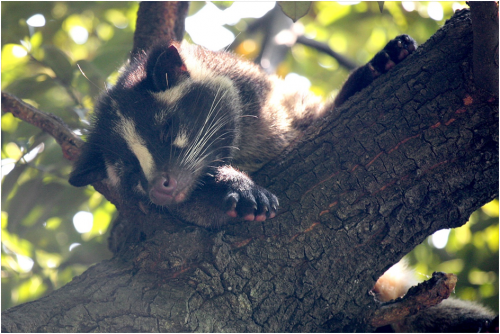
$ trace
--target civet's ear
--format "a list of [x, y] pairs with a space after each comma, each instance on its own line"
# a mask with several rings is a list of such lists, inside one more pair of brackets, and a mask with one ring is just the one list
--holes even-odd
[[69, 179], [70, 184], [76, 187], [82, 187], [102, 180], [107, 178], [107, 174], [104, 159], [100, 150], [88, 143], [83, 146], [82, 153], [74, 165], [73, 171], [71, 173]]
[[168, 47], [162, 46], [156, 46], [152, 48], [148, 56], [146, 68], [148, 87], [151, 91], [158, 92], [164, 91], [173, 87], [183, 80], [185, 78], [190, 77], [187, 68], [182, 59], [176, 46], [170, 44]]

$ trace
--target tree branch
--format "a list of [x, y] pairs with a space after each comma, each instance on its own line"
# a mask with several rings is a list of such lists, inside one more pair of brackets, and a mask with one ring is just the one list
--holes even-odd
[[[10, 112], [16, 117], [24, 121], [37, 127], [51, 135], [61, 147], [65, 159], [74, 162], [80, 155], [83, 142], [60, 118], [52, 114], [40, 110], [24, 102], [18, 98], [6, 92], [2, 92], [1, 100], [2, 112]], [[120, 196], [114, 192], [103, 182], [97, 182], [93, 184], [95, 189], [103, 195], [119, 209], [121, 208], [121, 204]]]
[[448, 298], [454, 290], [457, 280], [456, 274], [447, 274], [439, 272], [435, 272], [431, 279], [411, 288], [403, 298], [398, 298], [397, 300], [386, 303], [376, 311], [371, 321], [371, 325], [375, 327], [381, 327], [390, 324], [399, 322], [403, 320], [407, 317], [415, 314], [422, 310], [429, 308], [438, 304], [443, 300]]
[[474, 40], [473, 47], [473, 70], [475, 83], [478, 88], [487, 92], [498, 98], [499, 86], [498, 77], [499, 79], [499, 66], [498, 62], [499, 52], [499, 33], [498, 10], [498, 3], [494, 1], [471, 1], [467, 3], [471, 9], [471, 15], [473, 35]]
[[235, 332], [250, 331], [366, 331], [371, 329], [370, 319], [378, 305], [368, 293], [376, 280], [385, 270], [437, 229], [464, 225], [472, 212], [498, 195], [498, 101], [490, 101], [475, 93], [467, 79], [472, 63], [472, 33], [468, 11], [461, 11], [411, 56], [315, 124], [298, 142], [254, 176], [257, 183], [278, 194], [282, 207], [277, 217], [269, 221], [234, 224], [215, 231], [184, 225], [166, 214], [142, 212], [130, 202], [124, 208], [136, 212], [123, 218], [131, 230], [127, 235], [137, 235], [138, 239], [128, 245], [120, 256], [92, 267], [64, 287], [39, 300], [10, 309], [2, 313], [2, 331], [231, 331]]
[[189, 2], [185, 1], [144, 1], [140, 3], [136, 27], [134, 35], [134, 45], [131, 55], [133, 56], [147, 49], [152, 45], [161, 41], [182, 41], [184, 34], [184, 23], [188, 12]]
[[2, 112], [10, 112], [16, 117], [25, 121], [43, 130], [51, 135], [61, 147], [63, 152], [64, 157], [70, 161], [75, 161], [80, 154], [80, 149], [83, 145], [83, 141], [73, 133], [73, 131], [57, 116], [39, 110], [16, 97], [6, 92], [2, 92], [1, 100]]
[[316, 41], [308, 38], [304, 36], [298, 36], [296, 43], [304, 45], [313, 48], [328, 55], [337, 60], [340, 66], [342, 66], [350, 71], [353, 70], [359, 66], [346, 57], [336, 52], [330, 48], [327, 44]]

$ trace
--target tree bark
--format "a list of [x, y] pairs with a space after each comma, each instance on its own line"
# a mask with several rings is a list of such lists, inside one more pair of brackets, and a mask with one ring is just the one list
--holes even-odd
[[478, 88], [498, 97], [499, 87], [499, 83], [498, 78], [499, 74], [498, 70], [499, 62], [499, 32], [498, 9], [498, 2], [483, 1], [471, 2], [468, 4], [471, 8], [471, 14], [474, 44], [473, 42], [473, 70], [475, 83]]
[[92, 267], [64, 287], [41, 299], [9, 309], [2, 314], [2, 330], [11, 332], [100, 331], [104, 332], [223, 331], [239, 332], [312, 331], [365, 331], [373, 329], [369, 322], [380, 307], [368, 293], [383, 272], [436, 230], [464, 225], [472, 212], [498, 195], [498, 99], [477, 94], [472, 75], [472, 28], [468, 11], [461, 11], [405, 61], [319, 121], [294, 145], [255, 175], [254, 180], [279, 196], [281, 207], [277, 218], [264, 222], [247, 222], [213, 230], [184, 225], [172, 218], [125, 206], [120, 212], [135, 234], [142, 242], [128, 244], [120, 255]]
[[152, 45], [159, 42], [168, 42], [173, 40], [182, 41], [184, 34], [184, 22], [188, 12], [189, 5], [189, 1], [147, 1], [140, 4], [138, 15], [136, 30], [134, 34], [134, 42], [133, 49], [131, 53], [132, 57], [147, 49]]

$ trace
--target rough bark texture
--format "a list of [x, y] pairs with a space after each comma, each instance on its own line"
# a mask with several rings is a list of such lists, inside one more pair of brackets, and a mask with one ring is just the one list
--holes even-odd
[[464, 225], [472, 212], [498, 195], [498, 100], [479, 98], [472, 82], [472, 31], [468, 10], [458, 14], [413, 55], [318, 123], [302, 140], [260, 171], [253, 179], [280, 196], [281, 210], [277, 218], [264, 222], [243, 223], [212, 231], [179, 223], [172, 218], [155, 216], [136, 208], [121, 211], [124, 220], [133, 220], [142, 243], [129, 245], [123, 254], [94, 266], [65, 286], [44, 298], [9, 309], [2, 314], [2, 331], [70, 332], [91, 331], [109, 332], [200, 331], [267, 331], [364, 331], [372, 329], [370, 322], [379, 306], [369, 293], [375, 281], [385, 270], [437, 229]]
[[471, 8], [471, 14], [474, 44], [473, 53], [473, 67], [474, 79], [476, 87], [485, 91], [498, 97], [499, 89], [499, 38], [498, 3], [493, 1], [479, 1], [475, 2], [471, 1], [469, 5]]
[[147, 1], [140, 4], [136, 29], [134, 36], [134, 43], [132, 55], [139, 53], [148, 48], [155, 43], [162, 41], [168, 41], [173, 40], [182, 41], [184, 34], [184, 21], [187, 15], [189, 6], [189, 2], [185, 1]]

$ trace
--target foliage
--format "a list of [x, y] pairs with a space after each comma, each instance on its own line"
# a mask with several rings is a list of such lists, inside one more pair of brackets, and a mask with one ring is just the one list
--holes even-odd
[[[114, 207], [90, 187], [82, 189], [70, 187], [66, 180], [72, 166], [62, 158], [60, 146], [46, 134], [32, 126], [16, 119], [10, 114], [4, 114], [2, 121], [2, 310], [37, 298], [65, 284], [92, 264], [112, 256], [106, 246], [106, 233], [116, 213]], [[134, 2], [2, 2], [2, 88], [40, 109], [57, 115], [76, 131], [84, 135], [92, 114], [94, 98], [117, 78], [117, 69], [126, 59], [131, 48], [138, 4]], [[364, 2], [350, 6], [329, 2], [314, 2], [306, 16], [300, 19], [294, 28], [308, 37], [327, 44], [336, 51], [349, 57], [359, 64], [365, 63], [395, 35], [408, 32], [421, 44], [445, 22], [430, 19], [426, 11], [430, 3], [416, 3], [416, 10], [409, 12], [399, 3], [385, 2], [382, 14], [377, 3]], [[465, 299], [480, 299], [498, 310], [498, 202], [493, 202], [472, 216], [469, 224], [451, 232], [446, 248], [438, 250], [427, 242], [419, 246], [409, 257], [419, 273], [428, 274], [436, 269], [459, 273], [458, 296]], [[315, 94], [326, 97], [340, 87], [348, 73], [334, 58], [298, 43], [292, 47], [286, 58], [277, 68], [277, 74], [284, 77], [291, 72], [310, 83], [310, 88]], [[250, 33], [245, 30], [256, 19], [244, 18], [233, 24], [225, 24], [224, 28], [238, 36], [234, 51], [249, 59], [257, 57], [263, 38], [263, 30]], [[46, 23], [40, 28], [26, 22], [36, 14], [42, 14]], [[193, 2], [189, 14], [200, 13], [208, 4]], [[452, 3], [442, 4], [444, 18], [452, 15]], [[216, 2], [217, 10], [230, 10], [232, 2]]]
[[[432, 236], [428, 237], [427, 241], [416, 247], [407, 257], [409, 261], [414, 267], [417, 274], [421, 280], [425, 280], [435, 271], [454, 273], [459, 277], [455, 296], [460, 299], [478, 301], [498, 312], [498, 291], [499, 283], [498, 278], [499, 237], [498, 226], [499, 204], [497, 199], [473, 213], [466, 224], [450, 231], [440, 230]], [[447, 232], [449, 235], [446, 242]]]

